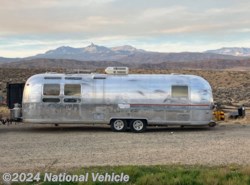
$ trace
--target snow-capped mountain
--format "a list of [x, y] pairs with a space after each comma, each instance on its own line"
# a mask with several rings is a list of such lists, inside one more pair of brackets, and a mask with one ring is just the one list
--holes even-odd
[[92, 43], [88, 46], [83, 48], [75, 48], [67, 46], [63, 46], [55, 49], [54, 50], [50, 50], [42, 54], [39, 54], [29, 58], [46, 58], [61, 59], [65, 59], [86, 60], [93, 60], [97, 61], [102, 60], [107, 60], [111, 61], [120, 59], [129, 55], [138, 53], [143, 52], [145, 51], [143, 50], [137, 49], [133, 47], [128, 45], [115, 47], [111, 48], [96, 45]]
[[92, 54], [97, 53], [112, 53], [112, 50], [108, 48], [103, 46], [99, 46], [92, 43], [90, 43], [92, 44], [84, 48], [82, 48], [84, 52], [89, 53], [94, 53]]
[[139, 49], [136, 48], [129, 45], [125, 45], [123, 46], [112, 47], [111, 50], [117, 52], [118, 52], [122, 54], [131, 54], [139, 52], [146, 52], [145, 50]]
[[69, 55], [79, 53], [81, 53], [81, 49], [69, 47], [70, 46], [64, 46], [60, 47], [56, 49], [47, 51], [45, 54], [47, 55], [51, 55], [60, 54]]
[[250, 56], [250, 48], [236, 47], [224, 47], [219, 49], [213, 50], [208, 50], [204, 52], [206, 53], [212, 53], [226, 55], [241, 56]]

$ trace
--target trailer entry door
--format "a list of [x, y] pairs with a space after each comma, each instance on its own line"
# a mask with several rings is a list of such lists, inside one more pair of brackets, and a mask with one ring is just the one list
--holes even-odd
[[174, 120], [178, 122], [188, 122], [190, 119], [190, 104], [189, 93], [189, 89], [187, 85], [173, 85], [171, 88], [171, 92], [172, 98], [174, 102], [172, 106], [173, 107], [172, 111], [166, 113], [169, 120]]
[[16, 83], [12, 84], [7, 84], [7, 105], [9, 109], [13, 109], [15, 103], [22, 104], [23, 92], [24, 87], [25, 83]]

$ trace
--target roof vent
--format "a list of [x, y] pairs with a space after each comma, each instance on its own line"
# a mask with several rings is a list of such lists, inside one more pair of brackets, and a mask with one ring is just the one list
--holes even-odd
[[68, 69], [67, 71], [66, 69], [66, 74], [89, 74], [97, 71], [93, 69], [94, 70], [88, 69]]
[[127, 67], [107, 67], [105, 70], [105, 71], [107, 74], [120, 75], [127, 75], [129, 72], [129, 68]]

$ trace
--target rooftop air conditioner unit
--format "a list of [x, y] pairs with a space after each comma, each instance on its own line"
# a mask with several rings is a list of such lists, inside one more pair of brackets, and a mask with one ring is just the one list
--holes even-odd
[[127, 67], [107, 67], [105, 70], [105, 71], [107, 74], [120, 75], [125, 75], [129, 74], [129, 68]]

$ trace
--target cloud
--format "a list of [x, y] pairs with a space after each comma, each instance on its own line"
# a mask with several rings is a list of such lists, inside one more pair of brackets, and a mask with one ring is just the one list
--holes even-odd
[[0, 24], [1, 26], [0, 35], [6, 35], [34, 33], [35, 34], [43, 33], [66, 32], [92, 31], [95, 29], [90, 27], [103, 26], [110, 26], [121, 23], [121, 21], [109, 14], [105, 15], [107, 13], [101, 13], [101, 11], [105, 6], [114, 0], [88, 0], [84, 1], [76, 0], [69, 1], [63, 0], [49, 0], [39, 1], [35, 2], [30, 0], [10, 1], [3, 0], [0, 9]]
[[38, 1], [34, 2], [33, 0], [11, 0], [13, 1], [5, 0], [1, 0], [1, 5], [0, 9], [5, 10], [15, 9], [16, 10], [20, 9], [24, 10], [31, 9], [42, 9], [60, 7], [69, 7], [67, 8], [76, 7], [87, 7], [93, 5], [91, 6], [101, 5], [113, 2], [116, 0], [83, 0], [85, 1], [79, 0], [70, 0], [72, 1], [64, 0], [48, 0]]
[[[32, 48], [37, 48], [37, 51], [44, 47], [44, 50], [61, 45], [65, 45], [78, 46], [93, 42], [110, 46], [116, 44], [120, 45], [125, 44], [133, 44], [144, 49], [148, 46], [149, 50], [158, 44], [161, 51], [165, 48], [165, 44], [176, 51], [180, 48], [187, 50], [192, 50], [202, 48], [212, 42], [216, 43], [218, 42], [227, 45], [234, 43], [240, 43], [244, 44], [250, 29], [250, 22], [247, 17], [250, 17], [250, 2], [246, 0], [205, 0], [196, 2], [189, 0], [177, 2], [173, 0], [164, 0], [148, 1], [146, 4], [144, 0], [125, 1], [123, 0], [59, 0], [45, 0], [41, 1], [23, 0], [1, 0], [0, 13], [0, 38], [6, 38], [5, 42], [0, 41], [0, 46], [1, 52], [13, 49], [28, 50], [36, 51]], [[201, 44], [194, 48], [192, 43], [199, 41]]]
[[187, 10], [187, 8], [183, 6], [173, 6], [169, 7], [165, 7], [155, 8], [151, 8], [144, 10], [141, 14], [140, 19], [147, 19], [145, 20], [152, 19], [164, 18], [168, 18], [168, 16], [171, 16], [171, 18], [173, 14], [178, 14]]
[[[72, 33], [70, 34], [84, 32], [91, 36], [103, 34], [103, 36], [108, 35], [118, 35], [122, 34], [133, 35], [142, 35], [146, 36], [157, 32], [166, 34], [181, 33], [191, 33], [195, 28], [197, 33], [215, 27], [220, 32], [219, 28], [224, 29], [220, 25], [231, 24], [231, 28], [239, 26], [238, 22], [243, 22], [242, 17], [250, 17], [249, 9], [250, 7], [246, 1], [242, 0], [237, 4], [228, 5], [225, 7], [216, 6], [212, 3], [208, 7], [201, 3], [193, 4], [190, 0], [185, 3], [169, 4], [170, 1], [157, 1], [153, 4], [152, 2], [147, 5], [142, 4], [143, 10], [136, 1], [130, 6], [122, 1], [108, 0], [88, 0], [84, 1], [76, 0], [69, 1], [65, 0], [49, 0], [39, 1], [35, 3], [31, 0], [9, 1], [3, 0], [3, 6], [0, 7], [0, 24], [1, 26], [0, 35], [29, 34]], [[249, 24], [245, 24], [240, 27], [242, 30], [248, 28]], [[167, 2], [165, 6], [158, 6], [163, 3]], [[225, 0], [221, 2], [226, 2]], [[17, 2], [19, 2], [17, 7]]]
[[244, 28], [242, 29], [238, 29], [234, 30], [237, 32], [244, 33], [250, 33], [250, 28]]

